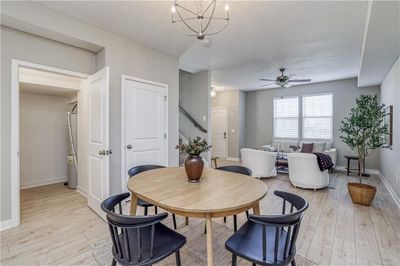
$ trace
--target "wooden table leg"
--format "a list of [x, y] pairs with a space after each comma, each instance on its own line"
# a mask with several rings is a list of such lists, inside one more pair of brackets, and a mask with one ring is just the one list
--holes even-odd
[[212, 237], [212, 223], [211, 216], [208, 215], [206, 218], [206, 222], [207, 240], [207, 264], [208, 266], [212, 266], [213, 264], [213, 256]]
[[259, 202], [257, 203], [253, 206], [253, 213], [256, 215], [260, 215], [260, 206]]
[[185, 217], [185, 225], [189, 225], [189, 217]]
[[137, 203], [138, 199], [137, 196], [132, 193], [131, 194], [131, 200], [130, 211], [130, 215], [134, 216], [136, 215], [137, 207]]

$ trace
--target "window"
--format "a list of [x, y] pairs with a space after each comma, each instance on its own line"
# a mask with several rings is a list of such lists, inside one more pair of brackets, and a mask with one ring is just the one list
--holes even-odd
[[286, 98], [275, 98], [273, 102], [273, 130], [274, 138], [292, 138], [297, 139], [299, 136], [299, 101], [298, 97], [290, 97]]
[[302, 138], [307, 139], [332, 139], [333, 129], [333, 99], [332, 94], [326, 94], [322, 95], [317, 95], [303, 96], [302, 99]]

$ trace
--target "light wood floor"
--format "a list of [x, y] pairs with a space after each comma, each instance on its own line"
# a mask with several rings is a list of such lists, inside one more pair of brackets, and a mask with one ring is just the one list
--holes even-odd
[[[298, 261], [298, 265], [374, 265], [400, 265], [400, 211], [378, 177], [372, 176], [365, 181], [377, 186], [378, 192], [371, 207], [353, 205], [347, 191], [346, 183], [354, 178], [339, 173], [335, 189], [324, 189], [317, 191], [299, 189], [292, 186], [285, 175], [263, 180], [268, 186], [269, 194], [261, 201], [261, 213], [266, 214], [277, 213], [281, 207], [281, 200], [272, 195], [274, 190], [282, 190], [296, 193], [309, 199], [310, 206], [305, 214], [297, 244], [297, 252], [314, 263], [308, 264], [306, 260]], [[1, 232], [1, 265], [107, 265], [111, 262], [109, 233], [106, 224], [86, 206], [86, 199], [77, 192], [66, 188], [60, 184], [21, 190], [21, 226]], [[205, 237], [202, 233], [205, 221], [191, 218], [189, 226], [185, 226], [183, 217], [178, 217], [178, 231], [186, 235], [189, 242], [182, 251], [182, 265], [205, 265]], [[228, 216], [228, 221], [225, 225], [221, 219], [216, 219], [214, 229], [214, 249], [216, 265], [229, 265], [230, 257], [224, 247], [224, 241], [232, 232], [232, 218]], [[169, 258], [161, 265], [174, 265], [174, 258]], [[239, 227], [245, 220], [245, 215], [238, 215]], [[170, 218], [165, 223], [172, 227]], [[240, 260], [240, 264], [250, 265]]]

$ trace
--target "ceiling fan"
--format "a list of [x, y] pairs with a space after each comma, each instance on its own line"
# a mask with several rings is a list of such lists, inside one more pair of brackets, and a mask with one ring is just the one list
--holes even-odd
[[271, 83], [265, 84], [261, 87], [265, 87], [270, 85], [273, 84], [278, 85], [276, 86], [287, 88], [291, 86], [291, 83], [310, 82], [312, 80], [310, 79], [290, 79], [295, 76], [294, 74], [284, 75], [285, 68], [280, 68], [279, 70], [281, 73], [281, 75], [276, 77], [276, 79], [260, 79], [260, 81], [271, 81]]

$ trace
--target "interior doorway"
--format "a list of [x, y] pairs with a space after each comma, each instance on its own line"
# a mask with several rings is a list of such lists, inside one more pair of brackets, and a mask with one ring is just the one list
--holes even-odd
[[84, 154], [85, 145], [78, 145], [82, 136], [81, 125], [79, 115], [85, 115], [84, 107], [80, 91], [83, 78], [69, 76], [64, 74], [22, 66], [18, 68], [19, 122], [19, 186], [21, 198], [25, 203], [20, 206], [21, 224], [30, 213], [35, 210], [35, 206], [29, 206], [26, 197], [45, 201], [61, 192], [77, 188], [79, 173], [78, 168], [79, 162], [78, 157], [80, 153]]
[[212, 108], [211, 113], [211, 117], [212, 139], [212, 157], [227, 158], [228, 156], [228, 125], [227, 108]]
[[12, 215], [10, 227], [20, 225], [20, 190], [29, 188], [57, 183], [65, 183], [87, 197], [87, 204], [97, 215], [106, 218], [100, 207], [100, 202], [109, 196], [109, 156], [112, 152], [109, 148], [109, 113], [109, 68], [106, 67], [92, 75], [85, 74], [17, 60], [12, 60], [11, 77], [11, 180], [11, 211]]

